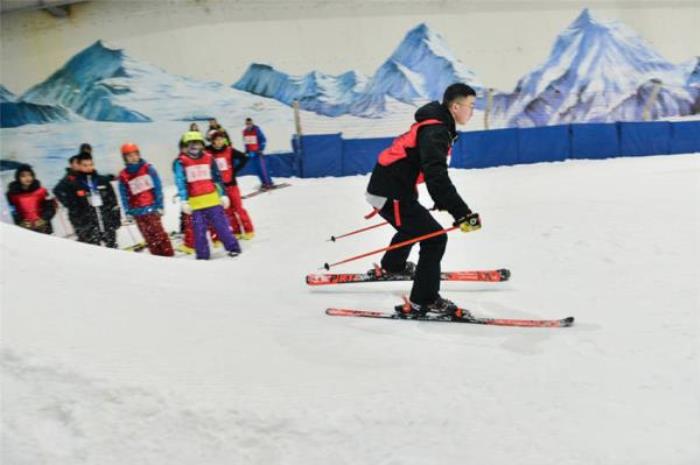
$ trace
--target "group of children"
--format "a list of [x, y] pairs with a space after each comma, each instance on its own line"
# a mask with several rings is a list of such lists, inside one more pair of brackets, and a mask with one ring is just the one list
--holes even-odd
[[[179, 153], [173, 163], [174, 178], [181, 206], [181, 227], [184, 237], [180, 250], [196, 254], [197, 259], [209, 259], [210, 253], [207, 231], [211, 233], [212, 242], [223, 245], [229, 256], [237, 256], [241, 251], [238, 239], [249, 240], [254, 237], [254, 227], [249, 214], [243, 206], [235, 175], [252, 159], [257, 160], [256, 167], [264, 190], [274, 187], [264, 160], [265, 136], [249, 117], [243, 132], [246, 153], [234, 149], [228, 134], [215, 119], [210, 120], [207, 135], [209, 147], [194, 123], [178, 142]], [[10, 183], [7, 196], [16, 225], [51, 235], [51, 218], [56, 214], [57, 201], [68, 210], [68, 216], [79, 241], [109, 247], [117, 247], [116, 232], [122, 223], [120, 208], [111, 182], [115, 177], [97, 174], [92, 159], [92, 149], [89, 144], [82, 144], [79, 154], [70, 158], [66, 174], [54, 188], [55, 200], [40, 183], [29, 165], [23, 165], [16, 170], [14, 182]], [[152, 255], [173, 256], [174, 250], [169, 236], [162, 223], [164, 204], [162, 183], [156, 169], [144, 159], [138, 146], [132, 142], [121, 145], [121, 153], [125, 166], [116, 178], [118, 190], [127, 220], [136, 224]]]

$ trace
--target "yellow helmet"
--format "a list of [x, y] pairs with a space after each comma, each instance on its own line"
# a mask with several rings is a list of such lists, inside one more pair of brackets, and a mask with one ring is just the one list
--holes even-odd
[[204, 138], [200, 132], [196, 131], [191, 131], [184, 133], [181, 140], [183, 144], [186, 144], [190, 142], [197, 141], [202, 142], [200, 143], [205, 144], [205, 142]]

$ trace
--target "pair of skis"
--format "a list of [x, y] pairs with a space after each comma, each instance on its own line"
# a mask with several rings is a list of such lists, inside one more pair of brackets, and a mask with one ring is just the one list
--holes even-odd
[[266, 188], [260, 188], [242, 196], [241, 199], [249, 199], [264, 193], [268, 193], [274, 190], [283, 189], [281, 188], [291, 187], [291, 184], [285, 182], [281, 183], [275, 184], [270, 187]]
[[[386, 312], [340, 308], [328, 308], [325, 313], [330, 316], [373, 318], [377, 319], [460, 323], [501, 326], [522, 327], [565, 327], [572, 326], [574, 322], [574, 316], [561, 319], [513, 319], [477, 317], [471, 316], [462, 318], [428, 313], [424, 315], [407, 315], [397, 312]], [[310, 274], [306, 276], [307, 285], [314, 286], [331, 285], [355, 283], [412, 281], [412, 275], [398, 274], [384, 275], [386, 274], [367, 272], [369, 273], [356, 273]], [[441, 280], [445, 281], [470, 282], [504, 282], [510, 278], [510, 271], [506, 269], [496, 269], [494, 270], [466, 271], [450, 271], [441, 273]], [[463, 315], [470, 315], [469, 311], [462, 311]]]

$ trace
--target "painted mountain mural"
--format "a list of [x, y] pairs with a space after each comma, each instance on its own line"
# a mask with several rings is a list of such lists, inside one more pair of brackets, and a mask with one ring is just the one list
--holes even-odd
[[252, 95], [232, 89], [219, 82], [197, 80], [170, 74], [159, 68], [129, 57], [123, 50], [110, 47], [99, 41], [76, 55], [45, 81], [29, 89], [22, 97], [23, 101], [38, 104], [58, 105], [69, 109], [86, 119], [99, 121], [130, 122], [197, 120], [238, 112], [247, 112], [257, 99]]
[[0, 103], [13, 102], [17, 99], [16, 98], [15, 94], [8, 90], [5, 86], [1, 85], [0, 86]]
[[316, 71], [311, 72], [302, 76], [292, 76], [276, 70], [269, 65], [253, 63], [242, 77], [233, 87], [240, 90], [262, 96], [273, 98], [290, 106], [297, 99], [301, 108], [328, 116], [339, 116], [348, 113], [348, 109], [357, 98], [363, 93], [367, 83], [366, 77], [354, 71], [350, 71], [337, 76], [333, 76]]
[[559, 35], [546, 62], [521, 79], [512, 93], [494, 96], [493, 120], [503, 126], [538, 126], [572, 122], [593, 122], [641, 120], [647, 102], [652, 93], [657, 93], [656, 101], [649, 109], [651, 119], [672, 116], [680, 116], [692, 113], [695, 97], [694, 91], [688, 87], [686, 76], [682, 68], [667, 61], [647, 44], [636, 32], [619, 22], [597, 19], [586, 8], [568, 28]]
[[[156, 121], [180, 121], [201, 120], [213, 116], [238, 120], [252, 114], [271, 123], [290, 117], [289, 107], [297, 99], [302, 109], [315, 113], [314, 118], [332, 118], [348, 115], [365, 118], [381, 118], [391, 114], [411, 113], [412, 107], [428, 100], [440, 99], [445, 87], [454, 82], [464, 82], [476, 88], [481, 96], [484, 87], [472, 70], [458, 60], [449, 48], [444, 38], [423, 23], [409, 31], [388, 59], [369, 77], [355, 71], [334, 75], [313, 71], [300, 76], [289, 75], [268, 65], [254, 63], [233, 86], [174, 75], [150, 64], [133, 59], [123, 50], [97, 41], [71, 58], [63, 67], [19, 97], [0, 85], [1, 127], [81, 120], [138, 123]], [[586, 9], [558, 36], [547, 61], [520, 79], [513, 92], [496, 92], [489, 118], [493, 127], [536, 126], [577, 122], [595, 122], [640, 120], [646, 111], [651, 119], [700, 113], [700, 60], [696, 58], [680, 65], [670, 63], [654, 50], [635, 32], [622, 23], [597, 19]]]
[[385, 61], [369, 80], [353, 70], [335, 77], [315, 71], [303, 76], [290, 76], [267, 65], [253, 64], [233, 87], [241, 90], [276, 99], [289, 105], [295, 100], [299, 100], [301, 108], [329, 116], [348, 114], [365, 117], [380, 117], [387, 111], [387, 102], [391, 99], [410, 104], [420, 101], [440, 98], [446, 86], [457, 81], [467, 83], [479, 89], [483, 87], [473, 72], [455, 58], [441, 35], [433, 31], [425, 24], [420, 24], [409, 32], [389, 58]]
[[63, 108], [59, 107], [44, 105], [39, 105], [18, 101], [17, 97], [4, 86], [0, 85], [0, 127], [16, 127], [28, 124], [40, 124], [54, 122], [71, 121], [70, 113]]
[[690, 91], [695, 94], [695, 101], [693, 109], [694, 114], [700, 113], [700, 57], [696, 57], [684, 65], [687, 75], [686, 80], [687, 80], [686, 84]]

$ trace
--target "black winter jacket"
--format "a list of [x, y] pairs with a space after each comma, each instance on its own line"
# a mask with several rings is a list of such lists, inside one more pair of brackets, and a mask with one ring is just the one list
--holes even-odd
[[457, 136], [455, 121], [445, 106], [435, 101], [420, 108], [415, 114], [416, 123], [430, 119], [437, 119], [444, 124], [425, 125], [418, 130], [416, 147], [405, 150], [408, 156], [387, 166], [383, 166], [378, 163], [373, 170], [367, 190], [369, 194], [399, 201], [416, 200], [418, 196], [416, 183], [421, 172], [424, 174], [426, 185], [437, 209], [447, 211], [456, 219], [462, 218], [471, 212], [456, 190], [448, 175], [448, 152]]
[[70, 221], [76, 229], [81, 228], [94, 228], [99, 226], [96, 208], [90, 203], [91, 193], [91, 187], [99, 193], [102, 203], [99, 209], [105, 229], [117, 229], [121, 224], [120, 211], [116, 195], [109, 177], [94, 172], [90, 175], [73, 173], [64, 177], [54, 189], [54, 193], [61, 203], [68, 209]]

